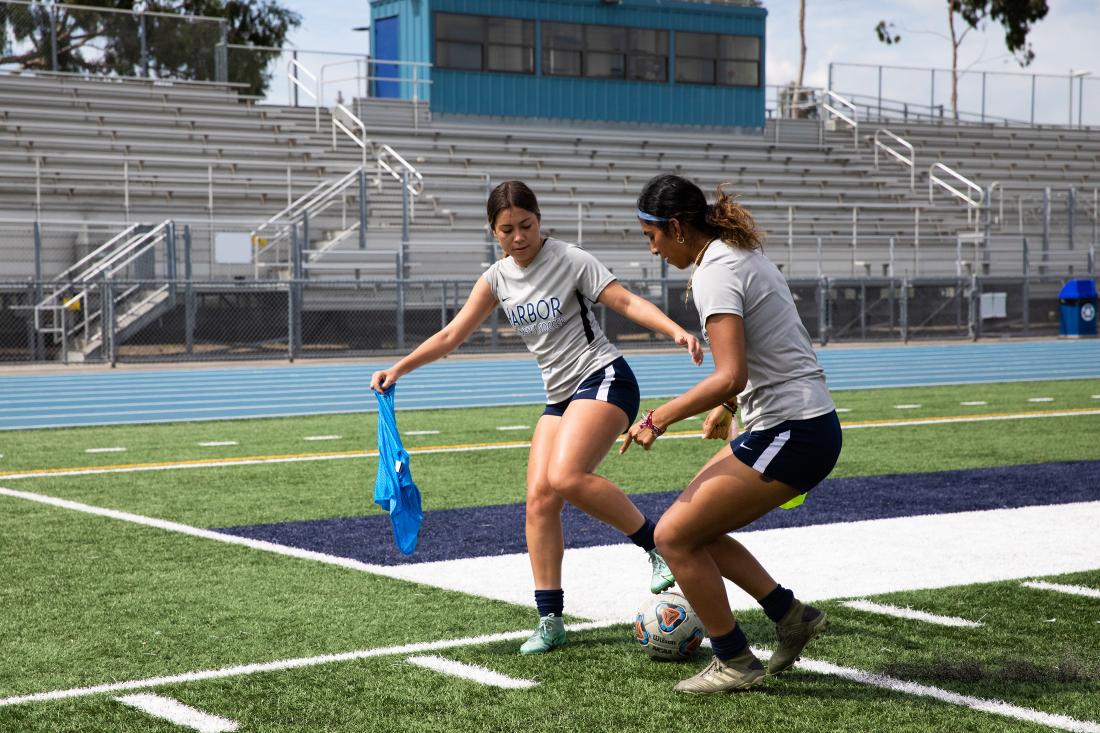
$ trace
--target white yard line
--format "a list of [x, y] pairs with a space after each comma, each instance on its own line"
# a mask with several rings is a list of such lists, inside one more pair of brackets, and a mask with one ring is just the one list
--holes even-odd
[[440, 431], [436, 430], [412, 430], [408, 431], [404, 431], [403, 435], [412, 436], [435, 435], [440, 434]]
[[234, 446], [240, 443], [237, 441], [203, 441], [205, 442], [200, 442], [196, 445], [203, 447], [213, 447]]
[[842, 408], [838, 407], [834, 410], [839, 414], [847, 413], [851, 412], [851, 408]]
[[[468, 646], [523, 639], [531, 635], [529, 629], [480, 636], [427, 642], [419, 642], [399, 646], [368, 649], [347, 652], [242, 665], [79, 688], [73, 688], [0, 699], [0, 707], [36, 702], [66, 699], [130, 690], [144, 689], [192, 682], [236, 677], [372, 658], [383, 656], [416, 654]], [[626, 624], [621, 620], [573, 624], [566, 628], [574, 632], [605, 628]]]
[[530, 426], [524, 425], [506, 425], [504, 426], [497, 426], [495, 430], [502, 431], [509, 431], [526, 430], [530, 429]]
[[914, 403], [912, 404], [902, 404], [894, 405], [895, 409], [903, 410], [912, 409], [917, 409], [922, 407], [922, 405]]
[[1076, 719], [1065, 715], [1049, 713], [1004, 702], [955, 693], [949, 690], [837, 665], [827, 662], [803, 658], [797, 664], [797, 669], [839, 677], [862, 684], [869, 685], [904, 694], [931, 698], [938, 701], [1000, 716], [1034, 723], [1057, 729], [1079, 733], [1100, 733], [1100, 723]]
[[956, 617], [937, 615], [909, 608], [877, 603], [864, 599], [844, 601], [841, 605], [856, 610], [882, 615], [912, 620], [916, 620], [943, 626], [973, 628], [982, 627], [982, 623]]
[[339, 440], [343, 437], [339, 435], [318, 435], [316, 436], [307, 436], [303, 437], [303, 440], [308, 441], [322, 441]]
[[529, 689], [539, 684], [533, 680], [509, 677], [481, 666], [462, 663], [433, 655], [411, 656], [405, 661], [418, 666], [452, 676], [473, 681], [485, 685], [508, 689]]
[[988, 404], [988, 401], [976, 400], [974, 401], [965, 401], [959, 402], [960, 406], [984, 406]]
[[1025, 587], [1087, 597], [1100, 599], [1100, 590], [1083, 586], [1060, 584], [1051, 583], [1043, 581], [1026, 581], [1020, 584]]
[[230, 733], [238, 730], [239, 726], [237, 722], [201, 711], [186, 705], [174, 699], [153, 694], [136, 694], [115, 698], [117, 701], [146, 713], [151, 716], [168, 721], [176, 725], [193, 729], [202, 733]]
[[102, 448], [91, 448], [85, 449], [85, 453], [93, 454], [102, 453], [113, 453], [124, 452], [128, 449], [124, 447], [106, 447]]
[[1055, 398], [1049, 397], [1031, 397], [1033, 398], [1028, 398], [1028, 402], [1035, 403], [1042, 403], [1053, 402]]

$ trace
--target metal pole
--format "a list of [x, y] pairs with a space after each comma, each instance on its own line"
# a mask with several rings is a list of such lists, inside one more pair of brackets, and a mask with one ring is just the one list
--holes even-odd
[[577, 245], [579, 246], [583, 244], [583, 203], [579, 202], [577, 204]]
[[981, 96], [981, 121], [985, 122], [986, 98], [986, 81], [987, 73], [983, 71], [982, 73]]
[[882, 118], [882, 90], [883, 82], [882, 78], [883, 74], [883, 68], [880, 64], [877, 71], [878, 85], [878, 116], [881, 121]]
[[[298, 85], [295, 83], [291, 83], [293, 91], [293, 106], [297, 108], [299, 105], [299, 94]], [[298, 77], [298, 68], [296, 64], [292, 64], [293, 74], [293, 79], [296, 81]], [[292, 50], [292, 60], [296, 62], [298, 58], [298, 54], [297, 50]]]
[[407, 244], [409, 237], [409, 205], [408, 170], [402, 171], [402, 242]]
[[148, 78], [150, 76], [149, 69], [149, 59], [147, 43], [145, 19], [145, 15], [143, 11], [138, 11], [138, 18], [139, 58], [139, 62], [141, 69], [141, 76]]
[[866, 341], [866, 318], [867, 314], [866, 303], [866, 279], [860, 279], [860, 339]]
[[822, 346], [826, 345], [828, 341], [829, 293], [829, 280], [826, 276], [819, 279], [819, 295], [818, 299], [819, 309], [819, 342]]
[[359, 203], [359, 250], [365, 250], [367, 245], [366, 237], [367, 227], [367, 209], [368, 199], [365, 170], [361, 168], [358, 175]]
[[176, 247], [175, 226], [174, 222], [169, 222], [166, 228], [166, 272], [169, 282], [169, 307], [174, 307], [176, 303], [178, 282], [177, 280], [176, 257]]
[[404, 245], [396, 252], [396, 275], [397, 279], [395, 324], [397, 348], [401, 350], [405, 350], [405, 268]]
[[1074, 214], [1076, 199], [1076, 194], [1075, 187], [1070, 186], [1067, 195], [1067, 211], [1068, 219], [1067, 223], [1068, 235], [1068, 249], [1074, 249]]
[[[788, 234], [787, 271], [787, 277], [792, 277], [793, 259], [793, 206], [788, 206]], [[665, 262], [662, 257], [662, 262]]]
[[914, 209], [914, 276], [919, 276], [919, 266], [920, 260], [919, 256], [920, 238], [920, 209]]
[[112, 368], [117, 365], [116, 329], [112, 283], [108, 272], [105, 272], [102, 289], [102, 302], [101, 309], [104, 321], [101, 331], [102, 335], [102, 342], [106, 358]]
[[294, 223], [291, 228], [291, 265], [292, 279], [288, 286], [288, 359], [292, 363], [299, 350], [300, 305], [299, 300], [300, 293], [302, 269], [301, 254], [301, 240], [299, 236], [298, 224]]
[[1068, 117], [1067, 126], [1072, 126], [1073, 97], [1073, 78], [1072, 74], [1069, 78], [1069, 110]]
[[[35, 221], [33, 225], [34, 245], [34, 263], [35, 273], [33, 291], [32, 295], [33, 299], [32, 307], [40, 303], [43, 298], [42, 253], [41, 230], [39, 222]], [[32, 360], [37, 361], [43, 357], [44, 345], [43, 335], [33, 325], [38, 323], [36, 314], [29, 322], [32, 326], [31, 331]]]
[[1028, 238], [1023, 238], [1023, 264], [1024, 274], [1022, 300], [1023, 300], [1022, 329], [1025, 336], [1029, 334], [1030, 290], [1030, 276], [1029, 253]]
[[889, 242], [889, 265], [888, 274], [893, 279], [895, 270], [895, 237], [890, 237]]
[[909, 339], [908, 318], [908, 302], [909, 282], [909, 278], [902, 278], [901, 295], [899, 307], [899, 323], [903, 342], [907, 343]]
[[956, 277], [961, 279], [962, 273], [962, 262], [961, 258], [962, 252], [962, 240], [960, 236], [956, 236]]
[[978, 341], [981, 335], [980, 288], [978, 276], [972, 273], [970, 289], [968, 334], [973, 341]]
[[184, 225], [184, 264], [185, 286], [184, 310], [185, 332], [185, 350], [188, 355], [193, 354], [194, 342], [195, 314], [195, 306], [193, 284], [192, 257], [192, 240], [191, 229], [189, 225]]
[[819, 235], [816, 239], [817, 269], [817, 277], [820, 278], [823, 276], [822, 249], [822, 237]]
[[1044, 264], [1040, 266], [1040, 275], [1045, 275], [1045, 264], [1047, 260], [1050, 246], [1051, 201], [1051, 191], [1050, 187], [1045, 187], [1043, 197], [1042, 259]]
[[51, 55], [51, 69], [56, 72], [60, 70], [59, 66], [58, 51], [57, 26], [58, 19], [57, 16], [57, 6], [51, 3], [50, 8], [50, 33]]
[[128, 160], [124, 160], [124, 209], [125, 221], [128, 225], [130, 222], [130, 198], [128, 164]]
[[41, 212], [41, 158], [36, 156], [35, 161], [35, 206], [36, 218], [40, 218]]
[[852, 246], [851, 257], [852, 261], [851, 265], [852, 275], [856, 276], [856, 266], [858, 242], [858, 207], [852, 207]]

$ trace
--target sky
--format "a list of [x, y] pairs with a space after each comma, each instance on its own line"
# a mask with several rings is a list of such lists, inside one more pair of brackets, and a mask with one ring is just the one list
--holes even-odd
[[[807, 0], [807, 56], [804, 83], [813, 86], [826, 86], [830, 62], [896, 66], [950, 68], [950, 56], [945, 0]], [[1100, 0], [1048, 0], [1049, 12], [1028, 34], [1036, 58], [1028, 68], [1022, 70], [1005, 47], [1003, 27], [992, 22], [983, 30], [971, 31], [960, 47], [959, 68], [977, 71], [1066, 75], [1072, 70], [1094, 72], [1085, 87], [1085, 116], [1100, 120]], [[369, 33], [350, 30], [369, 23], [369, 0], [282, 0], [283, 4], [303, 15], [303, 25], [292, 34], [289, 41], [299, 48], [361, 53], [369, 48]], [[767, 84], [784, 84], [796, 78], [799, 60], [798, 0], [765, 0], [762, 5], [768, 10], [765, 70]], [[1060, 115], [1051, 121], [1065, 122], [1067, 102], [1066, 80], [1042, 79], [1038, 80], [1039, 114]], [[902, 87], [926, 102], [932, 101], [928, 74], [894, 72], [885, 85], [897, 91]], [[1030, 78], [1004, 76], [987, 79], [989, 95], [1021, 97], [1030, 95]], [[834, 88], [847, 84], [878, 87], [872, 72], [860, 72], [849, 67], [834, 74]], [[888, 47], [877, 40], [873, 29], [880, 20], [891, 21], [902, 38], [900, 44]], [[940, 91], [946, 90], [947, 77], [936, 81]], [[470, 12], [476, 12], [477, 0], [470, 0]], [[972, 74], [970, 79], [976, 85], [980, 75]]]

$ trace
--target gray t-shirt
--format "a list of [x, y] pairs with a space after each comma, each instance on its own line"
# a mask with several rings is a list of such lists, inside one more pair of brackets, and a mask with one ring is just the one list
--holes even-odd
[[608, 284], [615, 280], [614, 275], [593, 256], [579, 247], [553, 238], [547, 238], [533, 261], [525, 267], [519, 267], [510, 256], [493, 263], [482, 276], [487, 282], [505, 314], [539, 364], [549, 405], [571, 397], [585, 377], [609, 364], [621, 355], [619, 351], [608, 341], [590, 307]]
[[777, 267], [761, 253], [734, 248], [719, 240], [713, 240], [692, 277], [692, 291], [705, 339], [707, 318], [712, 315], [727, 313], [742, 316], [744, 326], [748, 381], [738, 400], [746, 429], [767, 429], [787, 420], [804, 420], [825, 414], [836, 409], [827, 388], [823, 369], [818, 362], [808, 334], [800, 319], [788, 285]]

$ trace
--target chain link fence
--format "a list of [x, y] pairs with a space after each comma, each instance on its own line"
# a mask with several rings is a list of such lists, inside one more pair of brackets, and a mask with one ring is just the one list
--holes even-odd
[[[465, 280], [388, 279], [333, 281], [192, 281], [130, 278], [81, 283], [80, 297], [68, 295], [49, 308], [34, 307], [59, 286], [56, 281], [16, 280], [0, 281], [0, 362], [66, 362], [125, 363], [212, 360], [390, 356], [405, 353], [450, 321], [464, 304], [472, 284]], [[819, 343], [1058, 335], [1060, 277], [973, 277], [953, 279], [911, 278], [795, 279], [789, 282], [800, 316], [812, 338]], [[688, 330], [699, 330], [694, 305], [684, 301], [685, 282], [668, 280], [624, 281], [624, 286], [656, 302]], [[522, 352], [524, 343], [497, 311], [459, 348], [462, 353]], [[591, 311], [612, 341], [623, 348], [669, 347], [667, 342], [598, 303]], [[144, 266], [147, 271], [159, 265], [150, 259]]]

